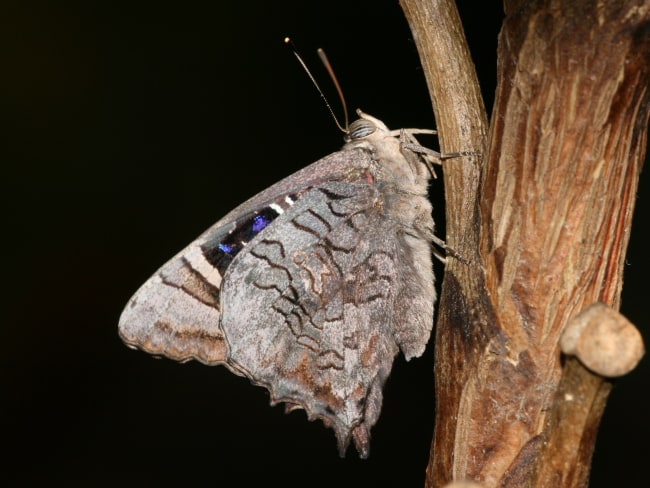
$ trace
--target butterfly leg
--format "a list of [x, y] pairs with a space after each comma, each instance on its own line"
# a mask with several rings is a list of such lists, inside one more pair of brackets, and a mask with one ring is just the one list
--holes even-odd
[[[461, 262], [465, 264], [469, 264], [471, 262], [465, 258], [457, 252], [452, 248], [447, 245], [445, 241], [441, 239], [434, 235], [432, 238], [432, 244], [436, 245], [432, 247], [434, 256], [438, 259], [443, 263], [446, 264], [448, 255], [457, 259]], [[439, 252], [435, 246], [437, 246], [445, 251], [445, 255]]]

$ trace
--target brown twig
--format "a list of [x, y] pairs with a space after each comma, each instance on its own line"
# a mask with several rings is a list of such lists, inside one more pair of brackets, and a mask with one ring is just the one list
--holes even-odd
[[532, 486], [542, 486], [552, 480], [555, 486], [568, 487], [586, 486], [589, 478], [589, 468], [598, 428], [612, 384], [607, 378], [616, 377], [626, 374], [636, 367], [644, 353], [643, 341], [638, 330], [621, 314], [601, 303], [597, 303], [588, 307], [568, 323], [560, 339], [560, 345], [564, 354], [568, 355], [547, 423], [540, 437], [543, 442], [536, 459]]

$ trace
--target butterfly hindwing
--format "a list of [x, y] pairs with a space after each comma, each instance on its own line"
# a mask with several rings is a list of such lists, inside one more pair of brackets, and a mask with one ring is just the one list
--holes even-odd
[[[306, 409], [309, 416], [323, 419], [335, 429], [341, 451], [346, 447], [353, 430], [357, 430], [359, 439], [365, 439], [372, 424], [366, 425], [366, 409], [377, 401], [374, 396], [379, 395], [398, 349], [391, 332], [395, 291], [397, 235], [394, 222], [385, 219], [378, 205], [382, 197], [374, 186], [365, 182], [329, 182], [313, 188], [240, 253], [226, 274], [222, 291], [223, 303], [222, 327], [229, 346], [229, 361], [255, 382], [268, 388], [273, 402], [284, 401]], [[368, 454], [365, 441], [356, 443], [362, 455]]]

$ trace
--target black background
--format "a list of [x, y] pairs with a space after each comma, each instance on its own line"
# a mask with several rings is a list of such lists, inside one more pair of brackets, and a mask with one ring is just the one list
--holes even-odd
[[[351, 108], [361, 107], [393, 127], [434, 127], [428, 96], [411, 34], [396, 1], [106, 2], [4, 2], [0, 17], [2, 132], [5, 313], [0, 331], [1, 371], [0, 423], [5, 454], [1, 460], [0, 482], [6, 486], [60, 483], [87, 486], [151, 485], [242, 486], [422, 486], [433, 424], [432, 350], [408, 364], [399, 357], [386, 388], [382, 417], [373, 432], [371, 459], [361, 462], [351, 448], [346, 459], [337, 457], [333, 432], [299, 412], [285, 415], [282, 407], [268, 407], [268, 393], [222, 368], [160, 360], [124, 347], [115, 332], [120, 311], [139, 285], [163, 263], [231, 208], [284, 176], [339, 148], [342, 140], [314, 90], [281, 40], [291, 34], [327, 90], [330, 84], [316, 60], [315, 49], [324, 46], [334, 64]], [[639, 483], [647, 481], [649, 400], [645, 386], [649, 373], [647, 360], [636, 371], [616, 382], [596, 447], [591, 487], [605, 487], [617, 482]], [[461, 13], [489, 108], [493, 100], [497, 36], [501, 18], [501, 2], [461, 2]], [[650, 263], [643, 251], [649, 241], [641, 224], [648, 208], [647, 175], [643, 175], [626, 269], [622, 311], [646, 333], [644, 289]], [[442, 185], [440, 178], [432, 186], [440, 221]]]

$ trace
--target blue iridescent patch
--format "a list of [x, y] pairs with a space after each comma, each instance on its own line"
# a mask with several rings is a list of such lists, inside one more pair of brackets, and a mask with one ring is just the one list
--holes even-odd
[[267, 216], [261, 215], [256, 215], [253, 220], [254, 220], [252, 227], [252, 229], [255, 233], [259, 233], [261, 231], [269, 225], [271, 221]]
[[234, 246], [228, 244], [222, 243], [221, 242], [218, 246], [220, 250], [227, 254], [230, 254], [233, 250]]
[[279, 215], [277, 211], [270, 207], [266, 207], [257, 212], [249, 214], [237, 221], [233, 229], [226, 236], [219, 236], [220, 241], [206, 243], [202, 248], [204, 255], [210, 264], [214, 266], [223, 274], [232, 261], [236, 256], [244, 247], [270, 224]]

